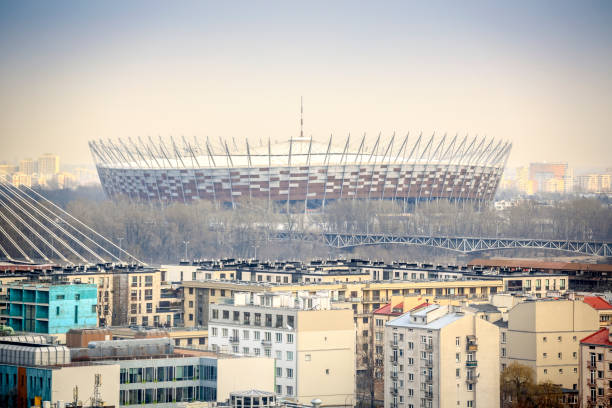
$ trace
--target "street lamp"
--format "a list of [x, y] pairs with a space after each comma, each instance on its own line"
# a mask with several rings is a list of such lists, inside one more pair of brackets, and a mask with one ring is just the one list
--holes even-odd
[[187, 260], [187, 247], [189, 243], [189, 241], [183, 241], [183, 243], [185, 246], [185, 254], [184, 259]]

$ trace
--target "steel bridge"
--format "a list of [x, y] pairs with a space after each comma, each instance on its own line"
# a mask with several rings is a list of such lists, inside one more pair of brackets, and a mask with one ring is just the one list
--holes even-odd
[[406, 235], [343, 233], [316, 233], [277, 231], [270, 238], [276, 240], [301, 240], [323, 242], [330, 247], [341, 249], [365, 245], [398, 244], [426, 246], [445, 249], [465, 254], [469, 253], [505, 249], [545, 249], [562, 251], [594, 256], [612, 256], [612, 242], [594, 241], [557, 240], [518, 238], [453, 237], [442, 236]]

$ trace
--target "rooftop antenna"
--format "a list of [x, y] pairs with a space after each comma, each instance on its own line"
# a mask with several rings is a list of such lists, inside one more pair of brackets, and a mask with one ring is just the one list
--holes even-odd
[[301, 138], [305, 137], [303, 135], [303, 97], [301, 97], [300, 100], [300, 111], [301, 109], [300, 116], [300, 138]]

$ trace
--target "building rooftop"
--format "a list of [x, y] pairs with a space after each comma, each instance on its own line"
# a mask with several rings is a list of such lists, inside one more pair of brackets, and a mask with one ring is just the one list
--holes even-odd
[[[372, 313], [374, 314], [381, 315], [385, 315], [398, 316], [402, 314], [403, 308], [403, 302], [401, 302], [394, 307], [392, 311], [391, 306], [391, 304], [389, 303], [377, 309]], [[401, 311], [396, 311], [394, 310], [398, 309]]]
[[495, 306], [491, 304], [487, 303], [482, 303], [484, 304], [469, 304], [468, 307], [469, 307], [478, 311], [478, 312], [491, 313], [500, 313], [499, 309]]
[[609, 303], [604, 299], [598, 296], [585, 296], [583, 300], [584, 302], [588, 304], [592, 307], [597, 310], [612, 310], [612, 305]]
[[449, 312], [427, 323], [421, 322], [414, 322], [412, 318], [414, 316], [424, 318], [426, 318], [428, 313], [438, 309], [442, 306], [434, 304], [421, 309], [415, 312], [408, 312], [392, 320], [387, 323], [388, 326], [397, 327], [422, 328], [436, 330], [440, 329], [464, 317], [464, 314], [459, 312]]
[[612, 347], [612, 342], [610, 342], [609, 333], [609, 328], [603, 328], [581, 340], [581, 344], [585, 344], [605, 346]]

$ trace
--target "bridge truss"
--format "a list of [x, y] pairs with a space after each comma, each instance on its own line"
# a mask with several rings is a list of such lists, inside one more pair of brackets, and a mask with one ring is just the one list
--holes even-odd
[[421, 236], [415, 235], [369, 234], [334, 233], [307, 233], [280, 231], [273, 234], [272, 239], [281, 240], [292, 240], [323, 241], [328, 246], [339, 249], [349, 248], [366, 245], [398, 244], [424, 246], [445, 249], [465, 254], [492, 250], [509, 249], [544, 249], [555, 250], [593, 256], [612, 256], [612, 242], [605, 242], [566, 240], [561, 240], [502, 238], [462, 237]]

